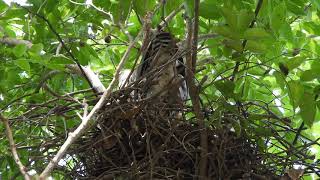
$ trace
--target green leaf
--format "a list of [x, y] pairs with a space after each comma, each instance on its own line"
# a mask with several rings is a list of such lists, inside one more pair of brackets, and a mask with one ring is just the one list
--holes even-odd
[[272, 130], [270, 128], [258, 127], [254, 129], [254, 130], [257, 135], [265, 137], [269, 137], [273, 135]]
[[227, 39], [223, 41], [223, 44], [227, 45], [225, 46], [231, 48], [239, 52], [242, 52], [243, 51], [242, 42], [238, 40], [227, 40]]
[[70, 48], [72, 49], [72, 53], [74, 54], [76, 58], [82, 66], [83, 65], [87, 65], [89, 61], [90, 57], [90, 53], [85, 49], [84, 48], [80, 48], [80, 50], [79, 50], [75, 47]]
[[306, 58], [307, 57], [299, 56], [297, 57], [295, 57], [290, 59], [285, 63], [289, 70], [292, 70], [298, 67], [304, 62], [305, 62]]
[[45, 6], [46, 11], [48, 14], [52, 12], [56, 7], [59, 3], [55, 0], [47, 0], [46, 7]]
[[315, 72], [320, 72], [320, 62], [318, 60], [320, 59], [317, 59], [317, 61], [313, 61], [311, 65], [311, 69]]
[[319, 77], [320, 74], [312, 70], [305, 70], [302, 74], [300, 78], [302, 81], [310, 81], [318, 77]]
[[237, 26], [239, 31], [242, 32], [248, 28], [249, 26], [249, 25], [253, 19], [254, 18], [254, 14], [252, 12], [248, 12], [247, 10], [242, 9], [239, 13], [237, 17], [238, 17], [237, 22], [238, 22]]
[[273, 73], [274, 77], [275, 75], [276, 81], [282, 90], [283, 89], [284, 89], [286, 82], [284, 76], [284, 75], [277, 71]]
[[273, 30], [273, 31], [278, 32], [281, 26], [285, 23], [286, 17], [286, 8], [284, 3], [285, 2], [281, 3], [273, 9], [273, 10], [270, 17], [270, 21], [271, 27]]
[[29, 49], [29, 53], [30, 52], [40, 55], [40, 54], [43, 49], [43, 45], [40, 43], [38, 44], [33, 44], [31, 48]]
[[248, 39], [245, 49], [246, 49], [252, 52], [257, 53], [265, 53], [267, 51], [267, 47], [262, 43], [257, 41], [249, 40]]
[[222, 9], [221, 7], [222, 12], [222, 16], [223, 15], [225, 19], [227, 24], [233, 29], [237, 29], [237, 24], [238, 24], [237, 20], [238, 22], [237, 12], [231, 8], [227, 7], [223, 7]]
[[133, 0], [133, 5], [135, 9], [135, 10], [141, 17], [145, 17], [143, 16], [149, 11], [153, 10], [153, 8], [154, 8], [156, 4], [155, 0]]
[[311, 127], [315, 119], [316, 109], [316, 104], [314, 98], [314, 96], [312, 94], [305, 92], [303, 96], [303, 101], [302, 101], [300, 106], [299, 106], [301, 110], [300, 109], [300, 114], [305, 124], [309, 127]]
[[289, 0], [290, 1], [286, 1], [286, 3], [287, 9], [296, 15], [301, 15], [299, 16], [305, 15], [304, 7], [303, 6], [299, 6], [299, 5]]
[[301, 101], [303, 97], [304, 92], [304, 88], [302, 84], [298, 81], [290, 81], [288, 82], [289, 90], [289, 94], [292, 106], [295, 108], [299, 106]]
[[213, 31], [217, 33], [218, 34], [223, 35], [221, 36], [227, 37], [231, 39], [238, 40], [241, 38], [241, 34], [238, 33], [233, 31], [229, 26], [214, 26], [213, 29]]
[[15, 38], [16, 38], [16, 34], [14, 30], [13, 30], [8, 26], [7, 25], [4, 29], [5, 36], [6, 35], [10, 37]]
[[188, 16], [193, 17], [194, 15], [194, 0], [184, 0], [184, 3], [186, 11], [188, 15]]
[[266, 39], [271, 37], [264, 29], [260, 28], [251, 28], [247, 29], [244, 33], [244, 38], [250, 40]]
[[0, 12], [1, 12], [5, 11], [8, 6], [4, 1], [0, 1]]
[[114, 3], [111, 4], [111, 8], [110, 9], [113, 16], [114, 23], [117, 24], [121, 22], [121, 23], [125, 21], [126, 20], [128, 16], [131, 3], [131, 0], [121, 0], [121, 1]]
[[90, 46], [86, 44], [83, 48], [83, 49], [87, 50], [85, 51], [90, 53], [89, 54], [98, 59], [99, 59], [99, 57], [96, 51]]
[[318, 86], [314, 87], [313, 93], [316, 95], [320, 95], [320, 85], [316, 85]]
[[320, 10], [320, 1], [316, 0], [310, 0], [312, 4], [313, 4], [318, 8], [316, 9]]
[[19, 60], [15, 60], [14, 63], [23, 70], [24, 70], [28, 72], [30, 71], [30, 66], [29, 62], [25, 59], [17, 59]]
[[284, 39], [286, 40], [284, 41], [293, 42], [294, 38], [294, 37], [290, 24], [286, 22], [284, 22], [281, 27], [280, 30], [280, 36], [283, 40]]
[[199, 16], [203, 17], [207, 19], [215, 19], [220, 17], [220, 15], [219, 11], [217, 11], [218, 9], [217, 2], [210, 0], [204, 0], [203, 2], [202, 0], [199, 6]]
[[230, 81], [231, 80], [228, 80], [224, 81], [219, 81], [214, 83], [216, 88], [227, 98], [233, 98], [235, 97], [234, 90], [235, 86], [234, 82]]
[[168, 0], [170, 1], [166, 1], [165, 8], [166, 14], [165, 14], [166, 16], [170, 14], [170, 13], [178, 8], [183, 2], [183, 0]]
[[74, 64], [74, 62], [68, 58], [62, 55], [57, 55], [59, 56], [53, 56], [50, 60], [50, 64], [65, 64], [63, 65], [68, 64]]
[[24, 55], [27, 49], [27, 46], [24, 44], [20, 44], [18, 45], [13, 48], [13, 52], [16, 57], [20, 57]]

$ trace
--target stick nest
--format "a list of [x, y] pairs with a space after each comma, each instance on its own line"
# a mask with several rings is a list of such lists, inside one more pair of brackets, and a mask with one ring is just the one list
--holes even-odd
[[[97, 117], [97, 122], [96, 127], [89, 133], [74, 144], [69, 153], [79, 162], [73, 169], [70, 174], [73, 178], [104, 179], [123, 178], [128, 179], [189, 179], [197, 177], [197, 168], [199, 164], [201, 147], [200, 146], [200, 134], [201, 130], [192, 119], [186, 121], [186, 116], [192, 116], [185, 106], [162, 103], [157, 99], [136, 101], [130, 97], [131, 90], [127, 89], [116, 92], [107, 101]], [[210, 179], [219, 177], [225, 179], [252, 178], [261, 176], [266, 177], [273, 177], [273, 169], [263, 164], [264, 156], [259, 151], [255, 142], [244, 136], [237, 135], [226, 126], [218, 128], [213, 126], [208, 126], [208, 172]], [[227, 118], [235, 118], [232, 115]]]

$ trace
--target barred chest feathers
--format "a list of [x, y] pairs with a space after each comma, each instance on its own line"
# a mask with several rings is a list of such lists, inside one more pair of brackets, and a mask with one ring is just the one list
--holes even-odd
[[183, 80], [185, 73], [183, 58], [177, 54], [178, 50], [175, 40], [171, 34], [167, 32], [158, 32], [154, 37], [149, 44], [147, 49], [144, 54], [142, 59], [142, 63], [138, 72], [138, 76], [142, 77], [152, 71], [153, 71], [146, 79], [146, 84], [145, 93], [147, 97], [157, 96], [162, 97], [168, 97], [169, 101], [174, 101], [175, 104], [178, 101], [184, 101], [187, 97], [187, 90], [185, 81]]

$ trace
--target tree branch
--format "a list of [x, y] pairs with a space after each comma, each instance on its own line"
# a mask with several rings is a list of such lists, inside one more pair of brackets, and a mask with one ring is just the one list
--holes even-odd
[[92, 87], [96, 93], [103, 93], [105, 90], [106, 89], [102, 83], [97, 75], [92, 71], [90, 67], [86, 66], [81, 66], [83, 71], [83, 72], [81, 70], [76, 64], [68, 64], [70, 65], [66, 65], [66, 69], [67, 68], [73, 73], [77, 74], [81, 76], [84, 74], [81, 74], [84, 73], [92, 85]]
[[31, 178], [29, 174], [27, 173], [27, 169], [22, 163], [19, 157], [17, 152], [15, 143], [14, 142], [12, 132], [7, 118], [5, 118], [1, 113], [0, 116], [0, 120], [4, 123], [6, 131], [6, 135], [9, 141], [11, 151], [14, 159], [22, 175], [24, 176], [25, 180], [31, 180]]
[[191, 49], [191, 55], [189, 50], [186, 56], [186, 79], [188, 87], [190, 91], [190, 96], [197, 121], [201, 132], [200, 136], [201, 155], [198, 170], [199, 175], [200, 179], [207, 179], [207, 165], [208, 161], [207, 157], [208, 151], [208, 138], [207, 131], [205, 126], [204, 117], [201, 111], [199, 92], [199, 88], [195, 85], [194, 76], [195, 71], [196, 67], [197, 57], [198, 34], [199, 12], [199, 6], [200, 0], [194, 0], [195, 5], [194, 14], [194, 23], [192, 29], [192, 24], [189, 18], [186, 18], [187, 22], [187, 33], [188, 31], [186, 43], [187, 47], [186, 48], [187, 50]]
[[5, 44], [11, 46], [20, 45], [18, 44], [23, 44], [27, 46], [29, 48], [33, 47], [32, 46], [32, 43], [26, 40], [22, 40], [6, 37], [4, 37], [0, 39], [0, 43]]
[[81, 123], [74, 132], [70, 133], [67, 139], [61, 147], [57, 154], [55, 156], [49, 163], [40, 176], [40, 179], [44, 180], [52, 171], [59, 161], [65, 154], [67, 150], [75, 140], [79, 138], [85, 131], [88, 127], [90, 121], [93, 116], [103, 105], [105, 101], [110, 95], [114, 86], [115, 86], [121, 70], [122, 69], [124, 64], [128, 58], [131, 50], [132, 49], [142, 33], [141, 29], [139, 33], [133, 42], [131, 42], [127, 50], [123, 56], [117, 68], [114, 76], [111, 82], [108, 87], [104, 92], [100, 99], [87, 116], [83, 118]]

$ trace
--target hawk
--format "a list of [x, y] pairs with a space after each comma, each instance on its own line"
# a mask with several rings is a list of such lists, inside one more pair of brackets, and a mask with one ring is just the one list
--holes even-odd
[[185, 73], [185, 68], [183, 58], [179, 52], [178, 47], [174, 38], [169, 32], [157, 31], [151, 40], [142, 58], [141, 64], [138, 70], [137, 78], [145, 77], [144, 93], [146, 97], [160, 97], [162, 100], [173, 103], [178, 103], [182, 102], [186, 100], [188, 95], [187, 90], [186, 83], [184, 79]]

